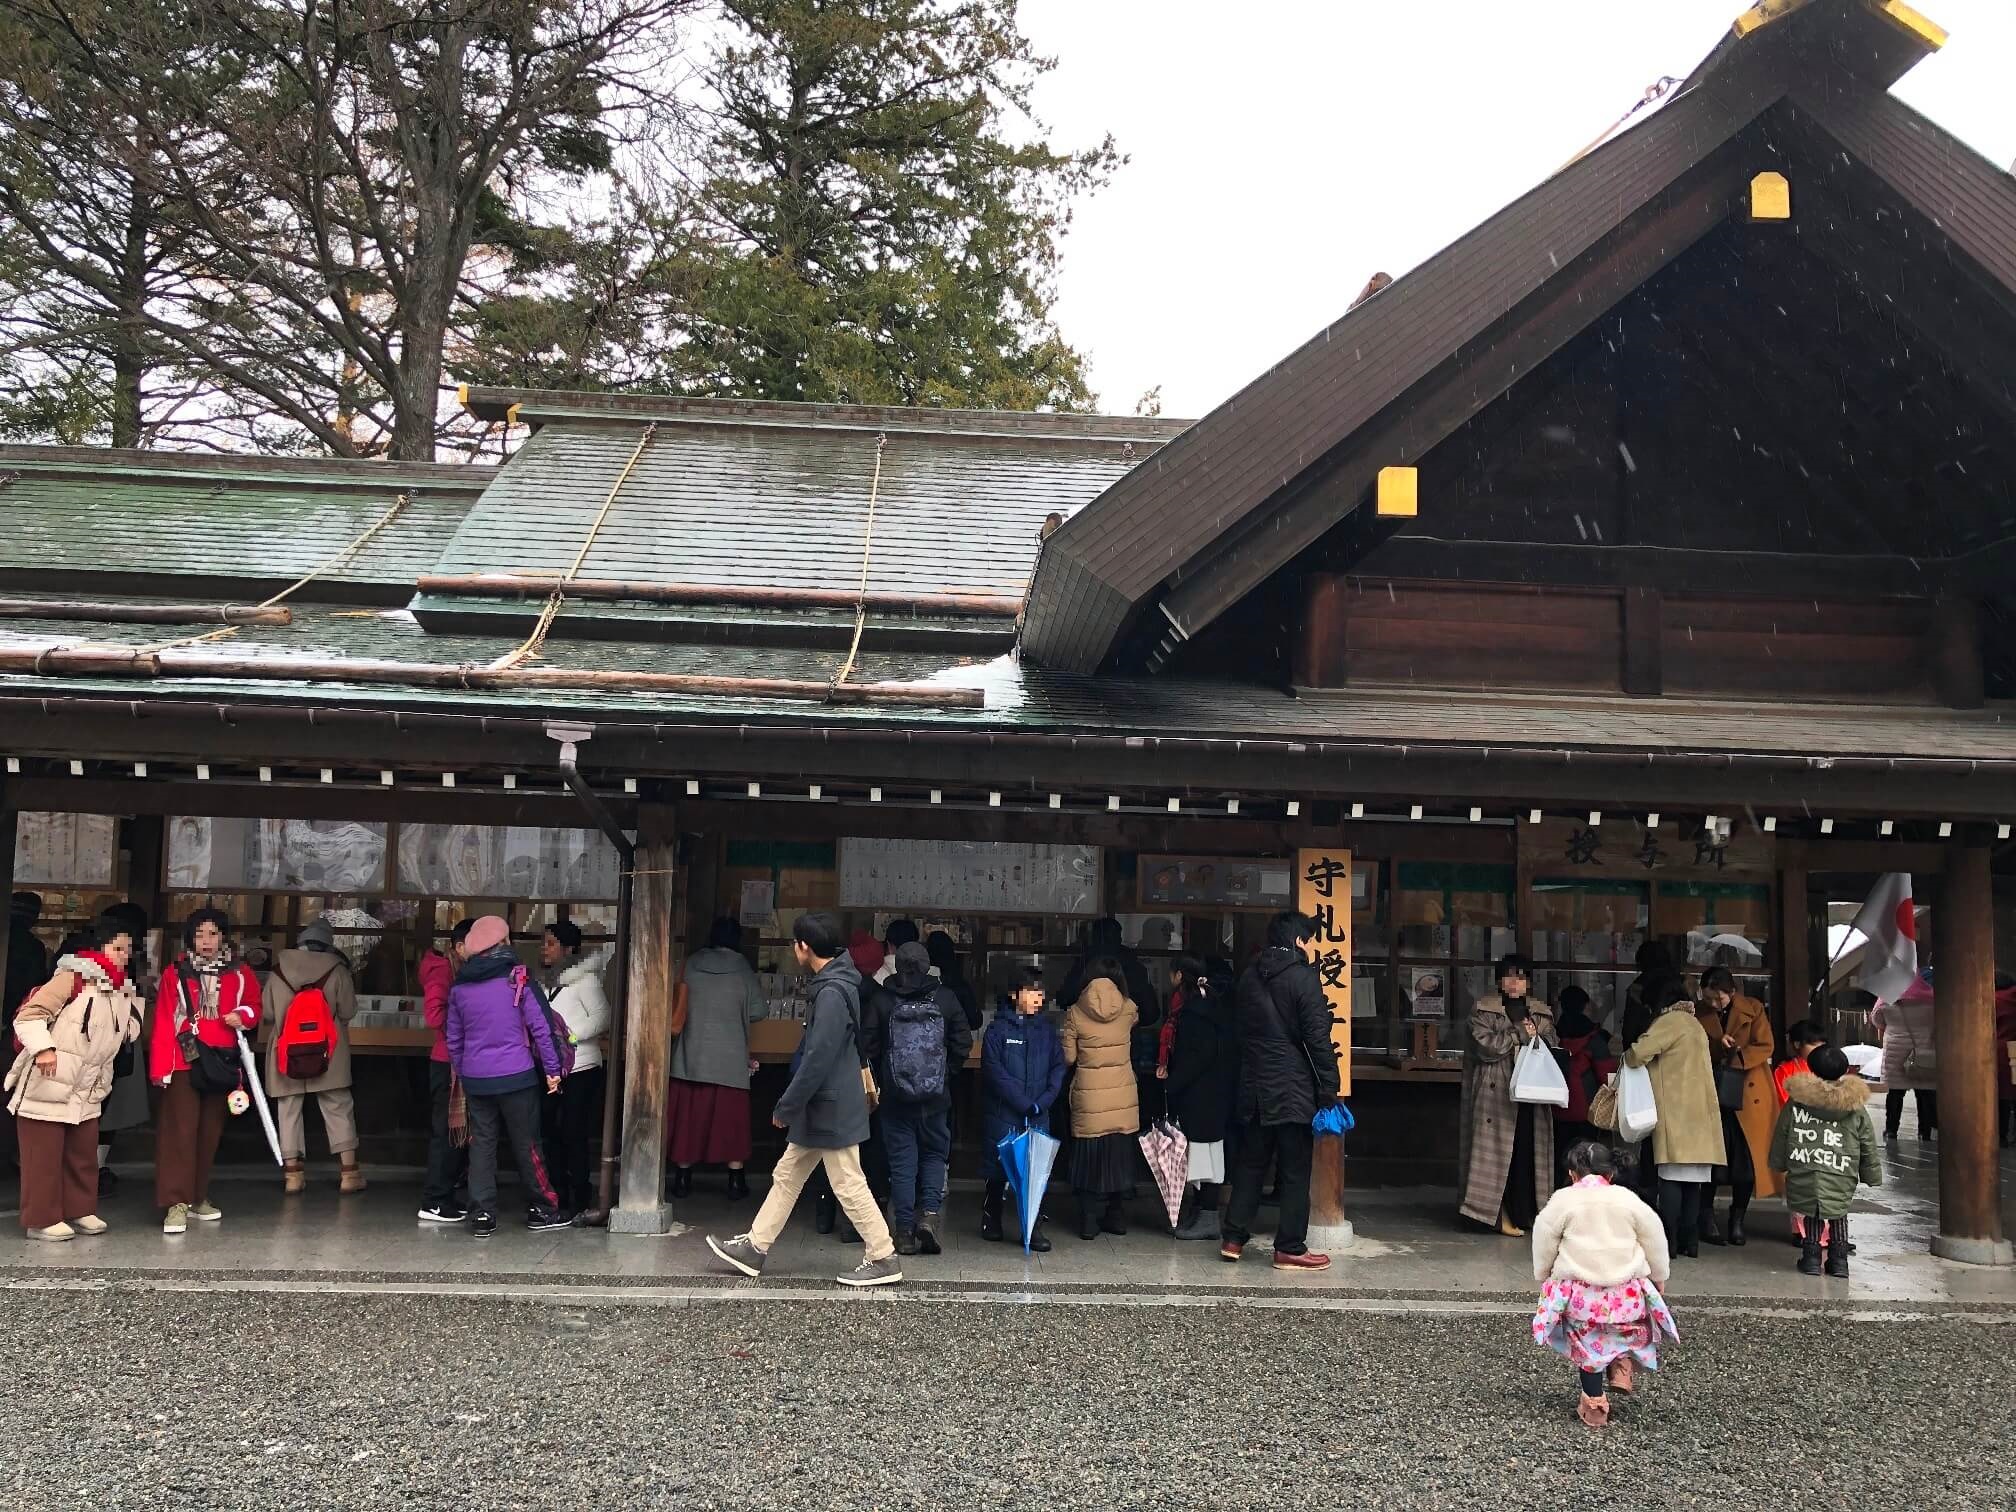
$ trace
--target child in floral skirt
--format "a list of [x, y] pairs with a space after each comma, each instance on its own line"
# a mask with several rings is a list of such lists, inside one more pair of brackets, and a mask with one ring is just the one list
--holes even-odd
[[1678, 1340], [1673, 1319], [1658, 1289], [1669, 1277], [1669, 1251], [1664, 1228], [1656, 1212], [1629, 1189], [1613, 1185], [1615, 1161], [1607, 1145], [1588, 1140], [1573, 1147], [1566, 1156], [1570, 1185], [1554, 1192], [1533, 1228], [1534, 1269], [1543, 1289], [1532, 1324], [1534, 1339], [1570, 1359], [1580, 1374], [1579, 1416], [1591, 1429], [1606, 1426], [1610, 1408], [1608, 1388], [1629, 1396], [1634, 1387], [1634, 1361], [1657, 1370], [1659, 1335]]

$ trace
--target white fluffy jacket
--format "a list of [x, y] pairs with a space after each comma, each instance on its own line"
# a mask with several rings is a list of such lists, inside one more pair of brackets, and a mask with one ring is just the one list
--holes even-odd
[[1572, 1279], [1598, 1286], [1614, 1286], [1632, 1279], [1649, 1277], [1655, 1285], [1665, 1285], [1669, 1270], [1669, 1254], [1665, 1233], [1657, 1215], [1639, 1196], [1623, 1187], [1591, 1181], [1556, 1190], [1537, 1219], [1532, 1232], [1535, 1279]]
[[601, 958], [577, 956], [558, 972], [550, 998], [552, 1006], [565, 1022], [576, 1044], [575, 1071], [585, 1070], [604, 1064], [602, 1037], [609, 1031], [612, 1016], [601, 978]]

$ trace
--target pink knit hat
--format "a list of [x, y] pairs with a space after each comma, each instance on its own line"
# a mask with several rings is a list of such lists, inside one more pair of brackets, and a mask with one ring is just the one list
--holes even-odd
[[469, 931], [465, 941], [464, 950], [471, 957], [494, 947], [508, 942], [510, 933], [507, 921], [500, 916], [490, 915], [478, 918]]

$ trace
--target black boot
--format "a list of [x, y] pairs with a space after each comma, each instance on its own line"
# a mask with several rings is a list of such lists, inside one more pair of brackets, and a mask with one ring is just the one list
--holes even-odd
[[1079, 1214], [1079, 1231], [1081, 1239], [1089, 1241], [1097, 1239], [1101, 1231], [1101, 1227], [1093, 1199], [1088, 1196], [1078, 1196], [1077, 1203]]
[[1704, 1202], [1698, 1225], [1698, 1237], [1700, 1241], [1716, 1246], [1722, 1246], [1727, 1242], [1717, 1221], [1712, 1206]]
[[692, 1174], [691, 1167], [674, 1167], [670, 1191], [670, 1196], [675, 1199], [684, 1199], [690, 1197], [692, 1186]]
[[896, 1254], [904, 1256], [914, 1256], [920, 1253], [920, 1244], [917, 1234], [911, 1229], [898, 1227], [894, 1232], [893, 1239]]
[[1726, 1235], [1728, 1246], [1741, 1247], [1747, 1245], [1747, 1234], [1745, 1222], [1747, 1212], [1746, 1208], [1732, 1206], [1727, 1224]]
[[815, 1231], [823, 1235], [832, 1234], [836, 1228], [839, 1210], [837, 1199], [829, 1190], [819, 1194], [815, 1202]]
[[1124, 1205], [1121, 1197], [1115, 1195], [1108, 1198], [1099, 1222], [1100, 1228], [1106, 1233], [1117, 1236], [1124, 1236], [1127, 1232], [1127, 1228]]
[[1005, 1191], [1005, 1182], [996, 1180], [988, 1182], [982, 1211], [981, 1236], [985, 1241], [998, 1242], [1004, 1239], [1003, 1218]]
[[727, 1194], [730, 1200], [746, 1199], [750, 1194], [745, 1171], [739, 1168], [732, 1168], [728, 1171], [727, 1184]]
[[1843, 1218], [1832, 1221], [1824, 1268], [1827, 1277], [1845, 1279], [1849, 1276], [1849, 1258], [1850, 1248], [1847, 1219]]
[[1800, 1273], [1809, 1276], [1820, 1276], [1823, 1271], [1820, 1235], [1823, 1220], [1810, 1216], [1806, 1220], [1806, 1233], [1801, 1244], [1801, 1256], [1797, 1268]]
[[1179, 1233], [1194, 1221], [1199, 1203], [1198, 1188], [1194, 1185], [1186, 1185], [1179, 1207], [1177, 1218], [1170, 1231], [1173, 1235]]
[[1044, 1221], [1040, 1216], [1032, 1231], [1028, 1247], [1032, 1253], [1049, 1253], [1052, 1248], [1052, 1243], [1045, 1235], [1043, 1225]]
[[939, 1215], [934, 1212], [920, 1212], [917, 1217], [915, 1232], [920, 1254], [934, 1256], [942, 1253], [942, 1247], [937, 1238], [937, 1232], [940, 1222]]

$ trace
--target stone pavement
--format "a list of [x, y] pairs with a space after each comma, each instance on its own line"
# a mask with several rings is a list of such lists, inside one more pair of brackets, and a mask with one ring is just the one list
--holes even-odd
[[[415, 1221], [419, 1190], [408, 1174], [375, 1172], [368, 1193], [339, 1198], [332, 1170], [317, 1173], [308, 1196], [283, 1200], [276, 1171], [225, 1173], [213, 1194], [227, 1217], [173, 1239], [160, 1235], [145, 1168], [134, 1170], [102, 1212], [114, 1229], [103, 1237], [50, 1246], [0, 1236], [0, 1278], [83, 1272], [123, 1274], [221, 1273], [278, 1280], [310, 1278], [336, 1283], [383, 1276], [471, 1286], [534, 1278], [542, 1285], [650, 1287], [715, 1286], [725, 1281], [702, 1236], [745, 1229], [763, 1189], [743, 1204], [726, 1202], [718, 1175], [700, 1174], [694, 1199], [677, 1205], [685, 1233], [645, 1239], [584, 1230], [531, 1235], [507, 1220], [489, 1242]], [[1148, 1226], [1157, 1201], [1146, 1193], [1134, 1204], [1135, 1230], [1123, 1239], [1079, 1240], [1068, 1226], [1052, 1225], [1054, 1252], [1026, 1258], [1015, 1245], [984, 1243], [977, 1235], [978, 1191], [955, 1189], [946, 1217], [944, 1255], [907, 1261], [909, 1283], [1021, 1295], [1073, 1290], [1140, 1294], [1237, 1291], [1282, 1296], [1381, 1294], [1458, 1298], [1530, 1296], [1529, 1245], [1458, 1226], [1453, 1193], [1433, 1189], [1354, 1192], [1348, 1206], [1359, 1236], [1325, 1274], [1276, 1274], [1259, 1242], [1239, 1266], [1223, 1264], [1210, 1243], [1177, 1243]], [[1672, 1287], [1675, 1298], [1836, 1301], [1860, 1304], [2016, 1304], [2016, 1271], [1969, 1267], [1933, 1258], [1927, 1248], [1936, 1209], [1936, 1151], [1906, 1122], [1902, 1141], [1889, 1147], [1886, 1185], [1864, 1196], [1856, 1209], [1858, 1254], [1847, 1283], [1798, 1276], [1782, 1204], [1756, 1204], [1747, 1248], [1704, 1250], [1700, 1261], [1678, 1261]], [[813, 1232], [809, 1197], [771, 1258], [763, 1286], [824, 1287], [860, 1253]], [[2016, 1160], [2003, 1151], [2004, 1195], [2016, 1195]], [[2016, 1233], [2016, 1209], [2004, 1221]]]

